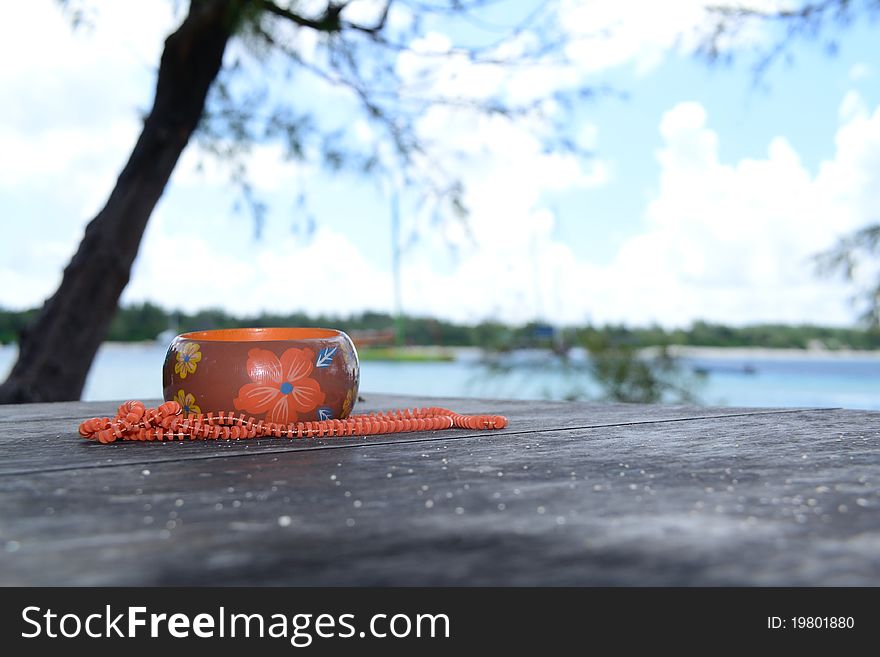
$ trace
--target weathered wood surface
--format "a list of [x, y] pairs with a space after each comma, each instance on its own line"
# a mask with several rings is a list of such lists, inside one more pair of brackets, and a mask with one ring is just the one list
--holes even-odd
[[[441, 434], [409, 433], [366, 438], [361, 437], [300, 441], [259, 440], [216, 442], [212, 449], [206, 449], [200, 442], [165, 443], [158, 448], [137, 443], [121, 443], [109, 446], [82, 441], [72, 449], [68, 438], [83, 418], [94, 416], [114, 416], [118, 402], [89, 403], [77, 402], [66, 404], [38, 404], [0, 407], [0, 475], [70, 469], [73, 465], [92, 467], [162, 461], [174, 461], [184, 458], [212, 458], [242, 454], [301, 450], [394, 442], [421, 442], [438, 438], [451, 439], [476, 436], [483, 432], [463, 431]], [[583, 405], [560, 402], [528, 402], [433, 398], [410, 398], [370, 395], [366, 402], [358, 405], [357, 412], [367, 412], [381, 409], [433, 405], [448, 406], [462, 413], [479, 413], [490, 407], [493, 413], [507, 416], [513, 423], [506, 433], [527, 433], [539, 430], [587, 428], [631, 422], [679, 421], [693, 418], [790, 411], [734, 408], [708, 408], [680, 406], [641, 406], [636, 414], [631, 405], [619, 404], [591, 406], [585, 411]], [[146, 402], [154, 407], [160, 400]]]
[[81, 417], [111, 413], [113, 404], [62, 404], [0, 408], [0, 584], [69, 585], [235, 584], [386, 585], [880, 585], [880, 413], [836, 410], [776, 410], [429, 399], [370, 395], [357, 411], [406, 406], [444, 405], [460, 411], [505, 413], [512, 425], [502, 432], [442, 432], [345, 439], [94, 445], [75, 436]]

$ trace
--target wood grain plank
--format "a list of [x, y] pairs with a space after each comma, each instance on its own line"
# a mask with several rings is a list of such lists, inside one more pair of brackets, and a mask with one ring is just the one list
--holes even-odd
[[854, 411], [808, 411], [483, 436], [480, 440], [454, 440], [298, 451], [46, 473], [0, 478], [0, 565], [1, 584], [509, 585], [880, 585], [880, 414]]
[[[117, 401], [83, 402], [79, 401], [71, 402], [40, 403], [24, 404], [0, 405], [0, 428], [5, 423], [19, 423], [48, 419], [79, 421], [84, 418], [99, 416], [112, 416], [123, 400]], [[158, 400], [145, 400], [145, 402], [155, 404]]]
[[[29, 406], [8, 407], [12, 416], [19, 412], [23, 419], [0, 424], [0, 475], [21, 475], [31, 472], [171, 461], [185, 459], [208, 459], [237, 454], [242, 455], [263, 452], [296, 451], [380, 443], [415, 442], [479, 436], [485, 433], [461, 430], [425, 433], [392, 434], [383, 436], [300, 440], [272, 439], [237, 441], [190, 441], [158, 444], [124, 443], [101, 445], [82, 440], [76, 432], [79, 422], [87, 417], [105, 415], [114, 411], [116, 403], [41, 405], [42, 415], [31, 410]], [[358, 413], [385, 409], [441, 405], [466, 413], [491, 412], [507, 416], [511, 423], [506, 433], [519, 433], [567, 428], [581, 428], [658, 421], [676, 421], [706, 417], [791, 412], [791, 409], [714, 408], [667, 405], [593, 404], [587, 403], [403, 397], [386, 395], [370, 395], [358, 407]]]

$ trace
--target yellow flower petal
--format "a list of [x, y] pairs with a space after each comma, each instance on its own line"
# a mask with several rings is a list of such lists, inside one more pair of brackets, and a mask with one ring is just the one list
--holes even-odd
[[190, 415], [202, 413], [200, 407], [196, 404], [196, 400], [193, 394], [187, 393], [182, 389], [179, 389], [175, 399], [180, 405], [183, 412]]

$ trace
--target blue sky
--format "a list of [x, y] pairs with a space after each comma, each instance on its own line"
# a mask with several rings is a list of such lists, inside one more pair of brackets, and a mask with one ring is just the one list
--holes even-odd
[[[609, 38], [572, 49], [569, 75], [504, 80], [454, 64], [435, 77], [461, 94], [480, 95], [489, 87], [526, 95], [579, 82], [611, 85], [627, 95], [587, 101], [573, 116], [571, 131], [596, 152], [591, 161], [544, 153], [529, 131], [502, 121], [437, 111], [425, 114], [419, 127], [449, 147], [464, 150], [472, 245], [453, 221], [429, 228], [405, 194], [402, 205], [405, 230], [418, 226], [419, 240], [403, 253], [403, 309], [466, 321], [485, 319], [686, 324], [698, 318], [735, 324], [766, 321], [850, 324], [858, 313], [848, 303], [851, 287], [814, 277], [808, 257], [848, 231], [877, 220], [880, 203], [880, 56], [875, 45], [877, 26], [860, 25], [844, 33], [838, 53], [830, 58], [815, 41], [794, 46], [792, 63], [777, 62], [756, 85], [748, 50], [771, 36], [755, 29], [730, 46], [737, 55], [733, 66], [713, 66], [694, 56], [683, 36], [699, 28], [700, 0], [664, 3], [563, 1], [547, 4], [573, 26], [613, 25]], [[5, 235], [0, 247], [0, 307], [35, 307], [54, 289], [87, 221], [102, 205], [137, 136], [139, 112], [148, 106], [162, 40], [177, 22], [172, 3], [157, 3], [148, 16], [133, 1], [96, 2], [92, 28], [74, 32], [53, 1], [17, 3], [13, 18], [0, 27], [0, 85], [7, 100], [0, 108], [0, 211]], [[256, 240], [250, 218], [232, 213], [233, 198], [222, 167], [188, 148], [149, 226], [125, 301], [151, 300], [191, 309], [219, 306], [238, 313], [304, 311], [342, 314], [391, 307], [389, 197], [377, 181], [324, 172], [313, 164], [284, 162], [277, 144], [261, 144], [249, 162], [259, 190], [272, 207], [262, 238]], [[313, 83], [298, 81], [315, 104], [345, 118], [351, 99]], [[293, 229], [305, 221], [294, 201], [303, 190], [317, 224], [308, 238]], [[463, 36], [436, 28], [417, 48], [429, 48]], [[369, 126], [353, 123], [356, 139], [374, 139]]]

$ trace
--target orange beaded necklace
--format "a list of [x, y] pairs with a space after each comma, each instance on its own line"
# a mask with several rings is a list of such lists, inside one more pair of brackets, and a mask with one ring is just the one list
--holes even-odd
[[506, 417], [495, 415], [464, 415], [442, 408], [409, 409], [350, 416], [346, 419], [299, 422], [284, 425], [256, 420], [241, 413], [224, 412], [193, 415], [184, 415], [180, 404], [175, 401], [165, 402], [157, 408], [147, 408], [141, 401], [128, 401], [121, 405], [115, 418], [92, 418], [81, 423], [78, 433], [85, 438], [102, 443], [110, 443], [118, 440], [141, 441], [199, 439], [239, 439], [265, 437], [288, 438], [301, 438], [347, 436], [361, 436], [418, 431], [434, 431], [452, 428], [481, 429], [502, 429], [509, 424]]

